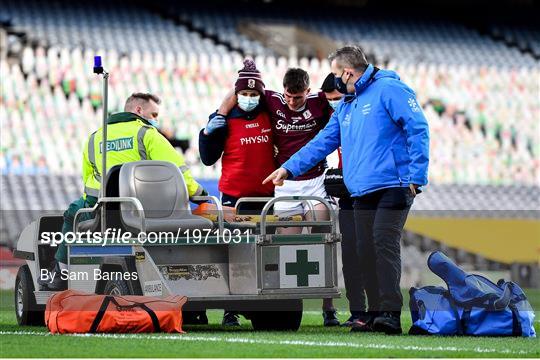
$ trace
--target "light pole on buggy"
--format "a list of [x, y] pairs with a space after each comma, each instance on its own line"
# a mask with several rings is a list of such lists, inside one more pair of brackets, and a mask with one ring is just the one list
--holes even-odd
[[[101, 56], [94, 56], [94, 61], [93, 72], [99, 75], [103, 75], [103, 108], [102, 141], [101, 145], [102, 161], [102, 170], [101, 183], [100, 198], [105, 197], [106, 195], [106, 176], [107, 172], [106, 163], [107, 141], [107, 128], [108, 106], [108, 85], [109, 73], [103, 69]], [[101, 227], [102, 237], [105, 233], [105, 210], [106, 206], [103, 203], [101, 211]]]

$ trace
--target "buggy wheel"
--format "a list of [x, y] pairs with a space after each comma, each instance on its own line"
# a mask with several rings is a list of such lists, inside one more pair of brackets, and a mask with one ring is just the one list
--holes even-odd
[[14, 298], [15, 302], [15, 310], [17, 322], [20, 325], [34, 325], [41, 326], [45, 324], [45, 316], [43, 306], [37, 306], [34, 291], [34, 286], [28, 265], [24, 265], [20, 267], [16, 277]]

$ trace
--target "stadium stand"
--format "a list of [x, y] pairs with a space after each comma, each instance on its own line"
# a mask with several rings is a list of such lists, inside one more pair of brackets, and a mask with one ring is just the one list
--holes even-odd
[[540, 32], [538, 29], [526, 27], [522, 28], [516, 28], [516, 26], [496, 24], [492, 24], [489, 28], [490, 34], [496, 39], [502, 39], [508, 44], [517, 46], [517, 48], [523, 51], [530, 51], [536, 59], [540, 59]]
[[[493, 69], [479, 68], [480, 74], [474, 74], [475, 69], [461, 67], [428, 65], [415, 67], [395, 64], [394, 68], [418, 90], [419, 98], [430, 120], [432, 132], [445, 135], [432, 137], [432, 182], [444, 184], [518, 184], [529, 185], [538, 184], [539, 156], [539, 125], [534, 116], [538, 111], [534, 90], [539, 73], [538, 69], [512, 70], [495, 78]], [[101, 103], [99, 81], [85, 70], [84, 65], [89, 63], [93, 52], [87, 51], [49, 48], [46, 54], [43, 48], [32, 49], [27, 46], [23, 51], [22, 64], [8, 64], [3, 60], [4, 97], [5, 105], [0, 111], [3, 118], [11, 118], [2, 136], [1, 160], [3, 173], [77, 173], [80, 168], [79, 151], [87, 134], [99, 124], [98, 108]], [[196, 138], [199, 129], [205, 125], [208, 113], [212, 111], [220, 101], [235, 75], [234, 63], [241, 61], [239, 55], [226, 55], [223, 62], [215, 63], [203, 55], [197, 57], [174, 56], [165, 61], [161, 55], [135, 52], [130, 56], [118, 56], [113, 50], [106, 54], [110, 64], [111, 84], [110, 109], [117, 112], [123, 106], [122, 102], [134, 88], [150, 89], [163, 97], [163, 127], [174, 129], [177, 137]], [[277, 75], [266, 80], [269, 88], [280, 89], [279, 79], [290, 63], [269, 58], [258, 58], [263, 73]], [[221, 169], [204, 167], [198, 160], [196, 148], [192, 147], [187, 154], [188, 161], [193, 165], [196, 176], [206, 178], [216, 177]], [[312, 75], [312, 83], [317, 84], [328, 70], [328, 63], [306, 60], [301, 62]], [[35, 136], [38, 130], [58, 140], [53, 143], [46, 137]], [[508, 90], [503, 94], [489, 95], [502, 87]], [[140, 73], [141, 63], [145, 63], [144, 75]], [[45, 126], [41, 126], [44, 114], [48, 120]], [[24, 60], [35, 57], [35, 63]], [[44, 153], [57, 155], [44, 157]]]
[[[136, 86], [151, 89], [164, 97], [164, 127], [173, 127], [178, 138], [193, 138], [205, 123], [207, 114], [217, 105], [234, 77], [241, 56], [235, 52], [229, 53], [222, 47], [210, 45], [206, 52], [192, 45], [200, 42], [196, 33], [141, 8], [118, 1], [108, 2], [105, 10], [87, 9], [77, 5], [62, 6], [62, 1], [47, 7], [36, 1], [24, 3], [8, 1], [2, 11], [2, 17], [10, 17], [12, 23], [51, 44], [47, 49], [25, 46], [21, 56], [21, 66], [7, 66], [5, 81], [6, 110], [13, 119], [2, 150], [2, 171], [13, 173], [44, 171], [75, 173], [80, 168], [77, 150], [87, 133], [97, 126], [95, 111], [100, 104], [100, 88], [98, 80], [89, 70], [90, 58], [97, 52], [103, 52], [111, 72], [111, 110], [120, 110], [120, 102]], [[347, 34], [346, 42], [359, 42], [369, 48], [370, 41], [384, 40], [373, 49], [379, 58], [390, 58], [388, 66], [397, 70], [399, 74], [417, 90], [419, 99], [432, 122], [432, 131], [445, 133], [445, 137], [432, 137], [432, 183], [523, 184], [531, 185], [538, 182], [539, 126], [534, 116], [538, 109], [535, 93], [539, 72], [538, 67], [528, 67], [534, 59], [487, 39], [460, 25], [437, 26], [432, 22], [416, 22], [412, 19], [403, 22], [385, 21], [372, 16], [355, 24], [323, 20], [317, 14], [299, 22], [337, 37]], [[177, 15], [193, 21], [199, 26], [227, 37], [237, 34], [235, 21], [293, 21], [293, 17], [280, 13], [248, 16], [245, 11], [197, 11], [183, 6]], [[11, 146], [21, 130], [31, 143], [20, 142], [22, 149], [33, 143], [32, 130], [38, 128], [20, 125], [39, 121], [44, 107], [53, 119], [50, 130], [55, 134], [73, 134], [65, 145], [60, 137], [55, 148], [47, 149], [58, 154], [61, 161], [48, 165], [44, 159]], [[265, 79], [269, 88], [279, 89], [281, 76], [288, 66], [299, 64], [296, 60], [261, 56], [256, 59], [265, 74], [275, 75]], [[432, 54], [438, 58], [424, 58], [420, 64], [410, 49], [402, 53], [384, 53], [384, 47], [392, 43], [394, 38], [402, 47], [416, 42], [423, 54]], [[312, 77], [312, 84], [319, 84], [322, 75], [328, 71], [328, 62], [304, 60], [302, 66], [307, 67]], [[216, 177], [220, 170], [198, 165], [195, 174], [200, 177]], [[489, 64], [490, 58], [508, 64], [509, 57], [519, 61], [503, 72]], [[476, 60], [467, 58], [475, 48], [488, 53], [492, 56], [478, 56]], [[27, 101], [31, 104], [28, 110], [11, 112], [11, 108]], [[195, 151], [189, 151], [188, 158], [193, 165], [199, 163]], [[152, 36], [174, 39], [165, 46]], [[458, 42], [462, 48], [457, 50], [452, 48], [452, 42]], [[31, 96], [36, 90], [41, 94], [41, 99]], [[134, 32], [131, 26], [133, 20], [139, 24]], [[120, 39], [141, 38], [134, 43]], [[39, 144], [44, 150], [50, 143]], [[459, 65], [452, 64], [454, 59], [460, 60]], [[445, 48], [456, 56], [448, 56]], [[67, 146], [71, 151], [62, 151]]]
[[171, 21], [165, 21], [158, 16], [133, 5], [126, 1], [98, 1], [100, 8], [84, 3], [57, 1], [53, 1], [45, 3], [37, 0], [20, 2], [9, 0], [2, 3], [2, 17], [7, 18], [15, 25], [29, 32], [31, 37], [52, 45], [61, 45], [70, 47], [93, 48], [98, 44], [100, 48], [113, 49], [121, 53], [130, 53], [131, 51], [144, 49], [151, 52], [166, 52], [171, 49], [187, 53], [203, 53], [220, 55], [226, 53], [226, 49], [222, 46], [217, 46], [208, 39], [202, 39], [197, 33], [189, 32], [186, 28], [177, 26]]
[[[375, 14], [361, 13], [337, 19], [316, 11], [308, 18], [269, 7], [263, 11], [250, 11], [244, 8], [213, 9], [201, 4], [175, 6], [176, 2], [162, 0], [143, 5], [119, 0], [103, 1], [100, 8], [64, 1], [41, 2], [5, 0], [0, 9], [0, 22], [7, 33], [7, 51], [0, 51], [0, 118], [2, 122], [0, 157], [2, 187], [0, 242], [12, 246], [20, 230], [42, 210], [63, 210], [81, 191], [79, 176], [81, 148], [88, 134], [99, 127], [102, 101], [100, 80], [91, 72], [92, 56], [101, 54], [110, 73], [109, 111], [120, 111], [125, 98], [136, 89], [156, 92], [163, 99], [161, 127], [172, 130], [176, 138], [194, 139], [233, 82], [244, 55], [253, 55], [269, 89], [281, 89], [281, 78], [288, 67], [299, 66], [310, 72], [312, 89], [316, 89], [330, 70], [327, 60], [277, 57], [274, 50], [240, 32], [239, 28], [246, 24], [280, 23], [300, 26], [342, 43], [356, 43], [373, 53], [378, 64], [396, 70], [416, 92], [429, 120], [432, 134], [430, 173], [430, 185], [415, 203], [413, 211], [426, 216], [496, 217], [537, 219], [540, 208], [540, 135], [538, 91], [540, 73], [537, 30], [493, 25], [489, 37], [461, 24], [447, 20], [404, 17], [397, 19]], [[184, 156], [198, 179], [216, 179], [221, 172], [220, 164], [207, 168], [199, 161], [197, 145], [194, 140]], [[423, 252], [445, 244], [422, 246], [410, 241], [404, 248], [411, 262], [403, 266], [424, 263]], [[457, 248], [456, 257], [465, 260], [471, 251], [479, 257], [492, 255], [476, 248], [463, 249], [463, 243], [449, 242]], [[430, 229], [421, 239], [437, 238], [437, 227], [423, 223], [420, 227]], [[499, 36], [521, 45], [517, 47], [497, 40]], [[501, 263], [512, 261], [500, 256]], [[533, 52], [521, 52], [522, 47]]]
[[[304, 8], [292, 8], [285, 11], [278, 7], [260, 5], [251, 7], [249, 12], [244, 6], [233, 3], [227, 3], [219, 7], [201, 4], [178, 7], [173, 0], [156, 1], [167, 15], [173, 14], [193, 23], [199, 28], [208, 29], [220, 29], [216, 32], [222, 40], [231, 39], [236, 43], [242, 43], [244, 36], [240, 34], [239, 29], [249, 23], [263, 24], [268, 23], [292, 24], [310, 29], [342, 43], [360, 43], [366, 49], [375, 53], [378, 59], [398, 59], [401, 64], [415, 64], [421, 62], [450, 65], [475, 64], [502, 66], [538, 66], [537, 61], [532, 56], [522, 54], [519, 50], [485, 37], [461, 24], [440, 17], [429, 19], [417, 16], [412, 13], [393, 13], [388, 10], [373, 12], [355, 11], [351, 14], [344, 13], [337, 17], [328, 16], [328, 8], [310, 7], [310, 17], [304, 16]], [[245, 48], [246, 53], [251, 53], [249, 48]]]

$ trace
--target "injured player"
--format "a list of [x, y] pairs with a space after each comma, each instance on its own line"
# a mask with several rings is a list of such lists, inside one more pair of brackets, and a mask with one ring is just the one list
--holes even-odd
[[[266, 105], [271, 119], [273, 137], [276, 150], [276, 160], [278, 167], [318, 134], [320, 130], [327, 124], [332, 110], [323, 92], [310, 93], [310, 82], [308, 73], [302, 69], [296, 68], [289, 68], [283, 79], [284, 93], [268, 90], [264, 92]], [[327, 163], [323, 161], [303, 175], [292, 180], [285, 180], [284, 185], [275, 188], [274, 193], [276, 197], [289, 196], [315, 196], [328, 199], [324, 185], [324, 171]], [[328, 211], [324, 205], [314, 200], [304, 202], [300, 201], [294, 202], [279, 202], [274, 205], [274, 213], [280, 216], [288, 216], [301, 215], [307, 220], [329, 220]], [[325, 326], [335, 326], [339, 324], [331, 298], [323, 300], [323, 317]], [[237, 101], [237, 97], [233, 94], [229, 94], [222, 104], [218, 112], [222, 114], [230, 113]], [[302, 228], [298, 227], [277, 229], [282, 234], [297, 234], [302, 232]], [[309, 208], [314, 208], [314, 213]]]

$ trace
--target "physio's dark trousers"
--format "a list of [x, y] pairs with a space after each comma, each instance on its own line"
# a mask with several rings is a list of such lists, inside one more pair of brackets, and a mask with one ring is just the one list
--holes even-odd
[[403, 228], [414, 197], [409, 187], [393, 187], [379, 190], [354, 199], [354, 213], [356, 232], [361, 268], [366, 290], [370, 312], [383, 311], [401, 311], [403, 300], [400, 289], [401, 268], [400, 241]]

